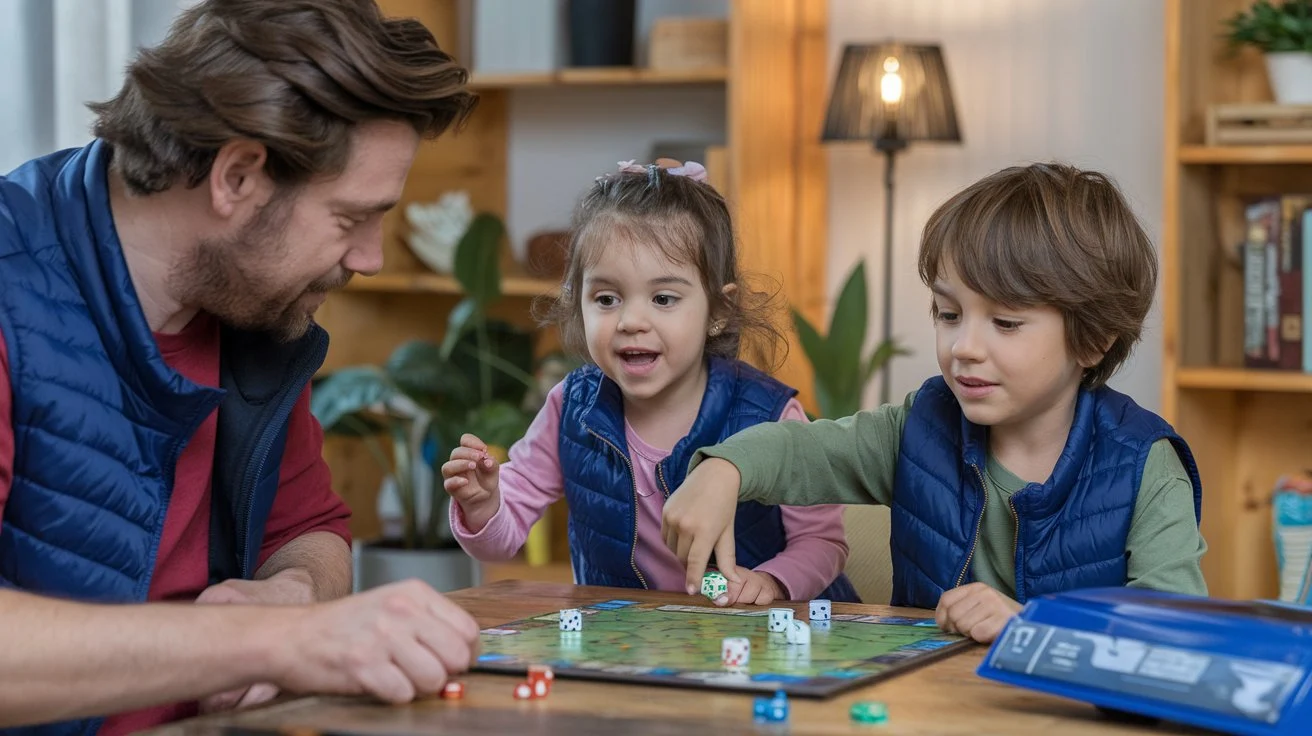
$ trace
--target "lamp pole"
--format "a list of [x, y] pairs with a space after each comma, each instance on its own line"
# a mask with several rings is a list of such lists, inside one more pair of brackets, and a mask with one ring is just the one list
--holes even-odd
[[[878, 138], [875, 144], [876, 149], [883, 152], [885, 156], [885, 170], [884, 185], [885, 189], [883, 301], [882, 322], [882, 339], [885, 343], [892, 339], [893, 287], [893, 254], [894, 170], [895, 158], [897, 153], [907, 147], [907, 141], [896, 136], [896, 121], [889, 121], [894, 136]], [[891, 379], [888, 361], [880, 370], [880, 404], [888, 403], [890, 399], [890, 385]]]

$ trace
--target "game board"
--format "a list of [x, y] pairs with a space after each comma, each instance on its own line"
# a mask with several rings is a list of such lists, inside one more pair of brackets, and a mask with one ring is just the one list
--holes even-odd
[[[933, 618], [884, 617], [833, 613], [831, 622], [812, 622], [811, 645], [788, 645], [783, 634], [767, 632], [766, 611], [694, 606], [644, 604], [623, 600], [612, 600], [581, 608], [585, 618], [582, 632], [561, 632], [558, 627], [558, 611], [482, 630], [480, 656], [473, 669], [492, 672], [523, 673], [530, 664], [548, 664], [558, 677], [566, 677], [761, 692], [783, 690], [791, 695], [825, 697], [895, 675], [969, 646], [970, 641], [935, 628]], [[739, 635], [751, 639], [750, 665], [738, 672], [720, 665], [722, 639]], [[805, 608], [797, 619], [807, 623]]]

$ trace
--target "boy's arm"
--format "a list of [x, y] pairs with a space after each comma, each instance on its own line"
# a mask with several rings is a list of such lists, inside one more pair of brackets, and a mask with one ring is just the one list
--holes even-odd
[[1200, 566], [1200, 560], [1207, 548], [1198, 526], [1195, 514], [1192, 483], [1170, 441], [1163, 439], [1153, 445], [1147, 458], [1127, 540], [1128, 586], [1195, 595], [1207, 595], [1207, 590]]
[[[820, 594], [843, 570], [848, 554], [848, 546], [845, 539], [841, 506], [818, 505], [805, 507], [786, 506], [780, 509], [786, 537], [786, 547], [777, 555], [754, 568], [758, 572], [768, 573], [780, 583], [786, 600], [809, 600]], [[781, 422], [806, 422], [807, 418], [801, 404], [795, 400], [790, 401], [779, 418]]]
[[775, 422], [751, 427], [714, 446], [698, 450], [690, 464], [690, 470], [707, 457], [723, 458], [733, 464], [741, 475], [739, 498], [771, 505], [859, 504], [876, 503], [886, 505], [891, 503], [895, 469], [905, 417], [915, 396], [910, 393], [902, 404], [889, 404], [837, 420], [819, 420], [813, 423]]
[[451, 527], [458, 542], [465, 551], [480, 561], [500, 561], [512, 558], [524, 543], [533, 524], [541, 517], [548, 506], [563, 496], [564, 488], [559, 456], [559, 429], [563, 398], [563, 383], [559, 383], [549, 392], [543, 407], [534, 419], [524, 437], [510, 448], [508, 462], [501, 466], [499, 473], [499, 507], [481, 530], [472, 533], [466, 525], [458, 503], [452, 499], [450, 503]]

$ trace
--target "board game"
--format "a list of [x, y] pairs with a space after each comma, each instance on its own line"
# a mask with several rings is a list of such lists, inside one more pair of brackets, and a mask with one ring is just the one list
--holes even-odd
[[[968, 639], [938, 630], [933, 618], [887, 617], [833, 613], [830, 621], [808, 621], [812, 634], [808, 645], [787, 644], [783, 635], [766, 631], [766, 610], [647, 604], [624, 600], [612, 600], [580, 608], [584, 621], [581, 632], [560, 631], [558, 611], [482, 630], [481, 652], [474, 670], [522, 674], [530, 664], [548, 664], [558, 676], [591, 679], [758, 692], [784, 691], [790, 695], [824, 697], [890, 677], [973, 645]], [[750, 662], [746, 667], [732, 668], [721, 665], [721, 643], [726, 637], [745, 637], [751, 640]]]

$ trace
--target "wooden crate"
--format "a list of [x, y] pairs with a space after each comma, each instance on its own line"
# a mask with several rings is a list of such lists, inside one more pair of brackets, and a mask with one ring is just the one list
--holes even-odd
[[721, 68], [727, 66], [728, 52], [728, 22], [725, 18], [671, 17], [657, 19], [653, 24], [649, 39], [648, 66], [653, 69]]
[[1285, 145], [1312, 144], [1312, 105], [1285, 105], [1270, 103], [1239, 103], [1235, 104], [1215, 104], [1208, 107], [1205, 138], [1207, 145]]

